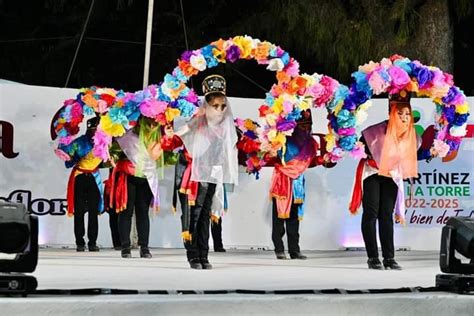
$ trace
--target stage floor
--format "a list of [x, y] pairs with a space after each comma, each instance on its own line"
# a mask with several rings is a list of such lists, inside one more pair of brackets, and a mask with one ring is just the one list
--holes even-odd
[[236, 289], [269, 290], [302, 289], [370, 289], [412, 287], [429, 287], [435, 285], [435, 275], [439, 273], [438, 252], [425, 252], [413, 251], [397, 252], [396, 259], [404, 269], [400, 271], [383, 270], [378, 272], [367, 268], [365, 251], [306, 251], [307, 260], [276, 260], [273, 251], [230, 250], [225, 253], [210, 253], [209, 258], [214, 270], [191, 270], [186, 260], [184, 249], [152, 249], [153, 259], [138, 259], [138, 250], [133, 250], [133, 259], [124, 259], [120, 257], [120, 251], [102, 249], [99, 253], [90, 252], [78, 253], [73, 249], [40, 249], [38, 268], [34, 274], [38, 278], [39, 289], [49, 289], [106, 288], [152, 290], [224, 290]]
[[[189, 268], [183, 249], [152, 249], [153, 259], [121, 259], [119, 251], [103, 250], [98, 253], [76, 253], [74, 249], [41, 249], [37, 269], [34, 274], [38, 281], [42, 295], [31, 295], [26, 298], [16, 297], [0, 297], [0, 315], [114, 315], [283, 315], [405, 315], [417, 315], [474, 315], [474, 294], [462, 295], [444, 292], [420, 291], [419, 287], [427, 288], [435, 286], [435, 275], [440, 273], [437, 252], [406, 251], [396, 253], [397, 261], [405, 268], [401, 271], [377, 271], [367, 269], [365, 251], [306, 251], [307, 260], [276, 260], [272, 251], [231, 250], [225, 253], [210, 253], [210, 261], [214, 266], [214, 270], [193, 270]], [[402, 293], [364, 294], [346, 294], [344, 290], [396, 289], [411, 287], [414, 292]], [[55, 293], [46, 289], [85, 289], [100, 288], [103, 295], [90, 295], [66, 291]], [[338, 288], [341, 295], [323, 291], [314, 294], [279, 293], [273, 291], [296, 290], [322, 290]], [[109, 289], [140, 290], [133, 295], [108, 295]], [[231, 294], [209, 294], [208, 290], [229, 290]], [[133, 256], [138, 257], [138, 250], [133, 250]], [[257, 290], [270, 291], [258, 293], [252, 292]]]

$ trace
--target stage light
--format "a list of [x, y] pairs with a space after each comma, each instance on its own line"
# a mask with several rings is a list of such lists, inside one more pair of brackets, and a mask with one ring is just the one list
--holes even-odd
[[21, 294], [25, 295], [35, 290], [37, 286], [37, 282], [34, 277], [23, 274], [34, 272], [37, 264], [38, 256], [38, 218], [29, 214], [23, 204], [0, 201], [0, 253], [14, 255], [14, 259], [0, 259], [0, 294]]
[[[436, 276], [436, 284], [440, 289], [458, 292], [460, 293], [474, 291], [474, 219], [465, 217], [451, 217], [442, 230], [440, 256], [440, 265], [441, 271], [450, 274], [440, 274]], [[467, 263], [463, 263], [460, 259], [456, 257], [456, 252], [471, 261]]]

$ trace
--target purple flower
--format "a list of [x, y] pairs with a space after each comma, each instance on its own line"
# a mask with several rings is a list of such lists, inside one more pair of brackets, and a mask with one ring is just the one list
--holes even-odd
[[189, 62], [191, 57], [193, 54], [193, 52], [191, 51], [186, 51], [182, 53], [181, 58], [181, 59], [186, 61]]
[[294, 121], [289, 121], [284, 120], [277, 122], [276, 129], [281, 132], [291, 130], [295, 128], [296, 126], [296, 122]]
[[356, 133], [356, 129], [352, 127], [348, 127], [350, 128], [341, 128], [338, 130], [338, 134], [341, 136], [347, 136], [354, 135]]
[[466, 122], [469, 115], [468, 113], [464, 114], [455, 114], [453, 123], [454, 125], [461, 126]]
[[443, 109], [443, 113], [445, 117], [448, 122], [453, 122], [455, 114], [455, 107], [453, 106], [445, 106]]
[[460, 92], [456, 87], [451, 87], [448, 92], [448, 94], [444, 97], [442, 98], [442, 102], [449, 105], [452, 104], [455, 99], [459, 97], [457, 96], [461, 93]]
[[460, 141], [456, 139], [449, 139], [445, 141], [449, 146], [450, 147], [449, 152], [456, 151], [458, 150], [460, 145]]
[[233, 63], [240, 58], [240, 49], [239, 47], [235, 45], [231, 45], [226, 51], [226, 58], [229, 62]]
[[415, 72], [418, 83], [420, 88], [424, 88], [430, 83], [433, 78], [433, 74], [428, 68], [424, 67], [418, 67]]

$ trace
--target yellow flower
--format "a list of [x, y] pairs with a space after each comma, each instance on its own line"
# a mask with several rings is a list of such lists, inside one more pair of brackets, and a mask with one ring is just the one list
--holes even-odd
[[325, 136], [326, 144], [326, 150], [330, 152], [331, 151], [332, 151], [335, 146], [335, 138], [333, 134], [328, 134]]
[[238, 46], [240, 48], [241, 52], [241, 58], [247, 58], [251, 55], [252, 49], [252, 43], [249, 39], [242, 36], [237, 36], [233, 38], [233, 40], [234, 44]]
[[212, 52], [214, 57], [221, 63], [225, 63], [226, 61], [225, 56], [226, 58], [226, 54], [225, 50], [221, 50], [216, 48], [213, 48]]
[[165, 112], [166, 119], [168, 122], [172, 122], [173, 121], [175, 117], [180, 115], [180, 110], [176, 108], [167, 108]]
[[469, 106], [467, 102], [465, 102], [465, 103], [461, 105], [457, 105], [455, 109], [455, 112], [459, 114], [465, 114], [469, 112]]
[[342, 107], [344, 103], [344, 101], [342, 100], [335, 106], [334, 111], [335, 115], [337, 115], [342, 108]]
[[302, 111], [309, 109], [311, 107], [312, 99], [311, 97], [305, 97], [299, 104], [298, 102], [298, 106]]
[[111, 119], [108, 113], [107, 115], [101, 117], [100, 124], [101, 128], [104, 132], [113, 137], [116, 137], [121, 136], [125, 134], [125, 128], [120, 124], [114, 124]]
[[273, 103], [272, 110], [273, 110], [275, 114], [280, 114], [283, 110], [283, 100], [281, 97], [281, 96], [274, 100], [274, 105]]
[[244, 122], [244, 126], [247, 130], [251, 130], [251, 131], [255, 130], [255, 126], [256, 127], [252, 120], [248, 119], [247, 118]]

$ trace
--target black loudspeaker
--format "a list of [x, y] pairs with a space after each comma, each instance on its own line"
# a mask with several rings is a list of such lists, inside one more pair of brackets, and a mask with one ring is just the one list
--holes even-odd
[[0, 259], [0, 294], [11, 295], [26, 295], [33, 292], [37, 286], [37, 282], [35, 277], [21, 274], [34, 272], [37, 265], [38, 257], [38, 218], [29, 214], [24, 205], [20, 203], [0, 202], [0, 253], [10, 254], [15, 257], [12, 259]]
[[[474, 263], [472, 259], [474, 258], [474, 219], [465, 217], [451, 217], [448, 221], [446, 225], [442, 230], [440, 257], [440, 265], [441, 271], [446, 273], [469, 274], [474, 274]], [[460, 259], [456, 258], [456, 252], [469, 259], [471, 259], [471, 263], [462, 263]]]
[[[466, 293], [474, 291], [474, 219], [466, 217], [451, 217], [442, 231], [440, 255], [440, 265], [441, 271], [448, 274], [438, 274], [436, 277], [436, 286], [442, 290], [460, 293]], [[456, 257], [456, 253], [461, 255], [470, 260], [468, 263], [464, 263]]]

